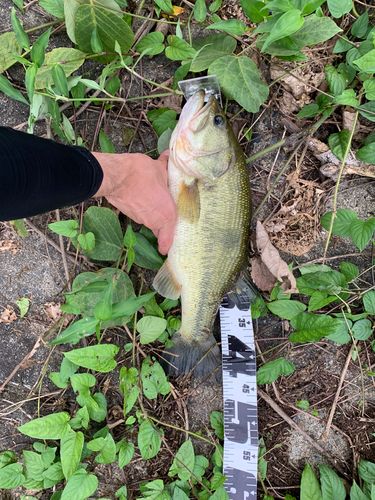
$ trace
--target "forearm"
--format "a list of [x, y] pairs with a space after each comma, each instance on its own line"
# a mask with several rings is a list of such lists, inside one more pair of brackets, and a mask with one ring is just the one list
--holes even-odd
[[88, 199], [97, 193], [103, 181], [103, 172], [99, 163], [91, 153], [83, 148], [68, 146], [0, 126], [0, 220], [11, 220], [31, 216], [59, 208], [76, 204]]

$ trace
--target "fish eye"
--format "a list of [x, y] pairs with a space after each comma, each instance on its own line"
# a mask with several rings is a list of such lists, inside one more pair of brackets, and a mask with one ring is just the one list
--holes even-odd
[[224, 124], [224, 120], [223, 120], [222, 116], [218, 115], [216, 115], [213, 120], [214, 125], [217, 126], [222, 126]]

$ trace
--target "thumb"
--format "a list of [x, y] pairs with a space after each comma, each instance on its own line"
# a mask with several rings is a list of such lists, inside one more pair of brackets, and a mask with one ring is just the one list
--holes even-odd
[[160, 253], [164, 255], [167, 254], [171, 246], [173, 241], [174, 233], [175, 221], [170, 221], [166, 222], [168, 223], [160, 229], [158, 235], [158, 248]]

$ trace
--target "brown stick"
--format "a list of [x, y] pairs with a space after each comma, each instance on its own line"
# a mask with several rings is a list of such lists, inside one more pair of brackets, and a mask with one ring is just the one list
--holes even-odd
[[348, 477], [344, 470], [330, 454], [310, 437], [304, 430], [300, 427], [281, 409], [277, 403], [272, 400], [267, 394], [258, 387], [257, 389], [258, 395], [272, 407], [287, 423], [301, 434], [312, 446], [329, 460], [333, 467], [337, 469], [343, 476]]
[[331, 409], [325, 430], [320, 438], [320, 440], [324, 442], [327, 440], [330, 429], [333, 419], [336, 408], [339, 398], [343, 383], [347, 372], [348, 366], [350, 362], [353, 350], [355, 349], [358, 341], [356, 341], [351, 347], [346, 359], [345, 364], [343, 368], [334, 400]]

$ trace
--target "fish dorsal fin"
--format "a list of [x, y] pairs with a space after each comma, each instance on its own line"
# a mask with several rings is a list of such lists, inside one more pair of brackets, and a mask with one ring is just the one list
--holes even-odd
[[199, 222], [200, 212], [200, 196], [198, 186], [198, 182], [196, 178], [192, 183], [188, 185], [184, 182], [181, 183], [179, 192], [177, 200], [177, 204], [178, 214], [182, 219], [188, 222], [193, 224]]
[[175, 275], [170, 264], [169, 260], [167, 259], [162, 266], [154, 279], [153, 283], [153, 287], [163, 296], [167, 298], [176, 300], [180, 296], [182, 288]]

